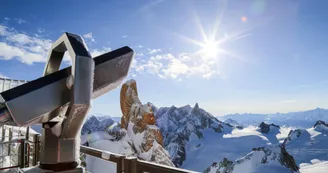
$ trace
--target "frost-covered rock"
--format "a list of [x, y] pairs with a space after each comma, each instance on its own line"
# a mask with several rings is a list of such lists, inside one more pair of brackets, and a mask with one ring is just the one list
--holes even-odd
[[281, 145], [276, 146], [269, 146], [257, 148], [253, 148], [252, 152], [249, 153], [243, 157], [238, 159], [233, 162], [225, 158], [218, 164], [213, 164], [207, 169], [204, 171], [207, 173], [213, 172], [217, 173], [240, 173], [263, 172], [298, 172], [299, 168], [296, 164], [293, 156], [289, 155], [285, 148]]
[[[149, 161], [169, 166], [175, 166], [170, 159], [169, 153], [163, 148], [163, 139], [160, 130], [155, 124], [155, 117], [152, 109], [156, 107], [150, 103], [143, 105], [138, 98], [136, 83], [133, 79], [123, 84], [121, 91], [121, 108], [123, 115], [121, 119], [121, 124], [120, 124], [113, 120], [108, 116], [90, 116], [86, 121], [82, 129], [81, 144], [127, 156], [135, 156], [142, 160]], [[115, 169], [115, 165], [111, 164], [105, 164], [101, 160], [86, 156], [85, 163], [88, 171], [100, 173], [105, 172], [113, 172]], [[100, 169], [99, 167], [104, 167]]]
[[219, 121], [213, 116], [209, 113], [199, 107], [197, 102], [193, 108], [188, 105], [178, 108], [174, 106], [161, 108], [158, 110], [155, 116], [156, 120], [156, 124], [160, 129], [163, 135], [164, 141], [164, 145], [166, 149], [170, 154], [172, 160], [175, 165], [179, 167], [181, 166], [186, 158], [186, 146], [192, 135], [194, 135], [199, 139], [204, 137], [203, 130], [207, 129], [211, 129], [216, 132], [220, 134], [224, 130], [223, 126], [229, 127], [227, 125]]
[[120, 95], [121, 108], [123, 115], [121, 121], [121, 127], [126, 129], [129, 136], [132, 140], [138, 154], [138, 157], [144, 160], [162, 164], [170, 166], [174, 166], [170, 159], [168, 152], [163, 148], [163, 138], [159, 128], [155, 124], [155, 117], [152, 109], [154, 107], [151, 103], [143, 104], [139, 101], [138, 94], [136, 83], [133, 79], [123, 84]]

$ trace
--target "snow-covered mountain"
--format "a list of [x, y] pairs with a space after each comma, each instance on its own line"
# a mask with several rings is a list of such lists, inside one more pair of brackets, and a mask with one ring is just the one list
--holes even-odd
[[208, 163], [219, 162], [226, 157], [231, 160], [235, 160], [248, 153], [254, 148], [277, 145], [287, 137], [289, 131], [282, 129], [278, 126], [273, 124], [267, 124], [263, 123], [259, 126], [253, 126], [242, 128], [225, 123], [218, 120], [209, 113], [202, 109], [201, 109], [197, 103], [194, 107], [189, 106], [189, 105], [178, 108], [174, 106], [170, 107], [160, 108], [155, 115], [157, 125], [160, 129], [163, 135], [165, 148], [170, 154], [171, 159], [176, 166], [197, 171], [203, 171], [208, 167]]
[[[136, 85], [131, 81], [121, 90], [124, 92], [123, 97], [127, 97], [125, 102], [120, 101], [123, 114], [123, 118], [115, 121], [111, 118], [98, 115], [90, 116], [83, 127], [82, 134], [89, 134], [82, 136], [81, 142], [97, 148], [121, 154], [137, 157], [141, 159], [183, 168], [195, 171], [219, 172], [288, 172], [301, 170], [310, 170], [316, 166], [322, 167], [328, 159], [327, 134], [328, 125], [323, 121], [316, 121], [320, 119], [327, 120], [328, 111], [321, 109], [317, 109], [310, 111], [283, 114], [265, 115], [237, 114], [220, 117], [221, 121], [203, 109], [196, 103], [194, 107], [188, 105], [181, 107], [174, 106], [158, 108], [153, 104], [149, 102], [143, 105], [139, 100], [136, 90]], [[294, 128], [295, 126], [302, 127], [311, 123], [312, 127], [303, 130]], [[314, 159], [324, 160], [320, 164]], [[117, 122], [122, 120], [123, 125]]]
[[249, 113], [241, 114], [232, 114], [216, 117], [220, 120], [224, 121], [230, 119], [231, 119], [245, 126], [253, 125], [257, 125], [262, 122], [271, 123], [277, 124], [281, 126], [291, 126], [299, 128], [308, 128], [312, 126], [316, 121], [321, 120], [327, 122], [328, 122], [328, 110], [319, 108], [317, 108], [317, 109], [305, 111], [295, 112], [286, 113], [266, 114], [253, 114]]
[[[170, 159], [168, 152], [163, 147], [163, 140], [162, 135], [159, 129], [155, 124], [155, 118], [150, 104], [143, 104], [139, 101], [135, 80], [130, 80], [123, 84], [121, 91], [121, 96], [120, 100], [122, 113], [121, 124], [120, 124], [106, 116], [98, 116], [92, 115], [87, 119], [82, 128], [81, 144], [108, 151], [129, 156], [134, 156], [142, 160], [148, 161], [160, 164], [174, 167], [174, 165]], [[100, 173], [104, 172], [115, 172], [115, 165], [106, 163], [91, 156], [86, 156], [84, 164], [85, 164], [88, 171]]]
[[99, 114], [94, 114], [90, 116], [89, 116], [83, 126], [81, 132], [82, 135], [89, 134], [93, 132], [102, 131], [109, 131], [115, 129], [120, 129], [120, 126], [118, 122], [114, 120], [110, 117], [105, 115]]
[[228, 124], [234, 127], [243, 128], [242, 124], [241, 124], [234, 120], [229, 118], [229, 119], [224, 120], [224, 123]]
[[[193, 108], [188, 105], [183, 107], [178, 108], [174, 106], [161, 108], [157, 111], [155, 116], [156, 120], [156, 124], [160, 129], [163, 135], [165, 148], [169, 151], [171, 158], [173, 162], [176, 166], [180, 167], [186, 159], [188, 142], [196, 139], [200, 139], [204, 138], [204, 130], [208, 130], [218, 134], [222, 132], [224, 128], [231, 131], [231, 128], [225, 124], [219, 121], [213, 116], [199, 107], [197, 103]], [[196, 144], [196, 148], [200, 147], [200, 144]]]
[[311, 160], [315, 159], [324, 160], [328, 160], [328, 126], [325, 122], [321, 121], [318, 121], [313, 127], [306, 129], [298, 129], [290, 131], [290, 132], [287, 138], [285, 139], [284, 144], [286, 146], [286, 150], [292, 155], [293, 155], [297, 163], [297, 164], [306, 163], [311, 163]]
[[270, 146], [255, 148], [253, 148], [251, 152], [244, 156], [238, 159], [233, 162], [225, 158], [218, 164], [215, 162], [203, 172], [208, 173], [242, 173], [246, 172], [263, 173], [261, 172], [270, 173], [274, 173], [278, 172], [283, 173], [298, 172], [299, 168], [296, 164], [294, 158], [290, 155], [288, 153], [282, 145], [275, 146]]

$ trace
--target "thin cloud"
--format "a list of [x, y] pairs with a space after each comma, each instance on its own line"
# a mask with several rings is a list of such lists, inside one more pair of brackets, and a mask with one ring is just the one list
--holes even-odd
[[123, 35], [122, 37], [123, 39], [129, 37], [127, 35]]
[[140, 53], [136, 53], [136, 56], [144, 56], [144, 55], [141, 51]]
[[11, 19], [9, 17], [5, 17], [4, 20], [9, 21]]
[[148, 49], [148, 54], [155, 54], [161, 52], [161, 49]]
[[16, 18], [15, 20], [18, 24], [22, 24], [27, 22], [26, 21], [22, 19], [18, 18]]
[[138, 10], [142, 11], [147, 10], [154, 7], [159, 4], [165, 1], [166, 0], [153, 0], [143, 6]]
[[84, 38], [91, 41], [91, 42], [95, 42], [95, 40], [93, 36], [92, 32], [90, 32], [88, 33], [83, 35]]

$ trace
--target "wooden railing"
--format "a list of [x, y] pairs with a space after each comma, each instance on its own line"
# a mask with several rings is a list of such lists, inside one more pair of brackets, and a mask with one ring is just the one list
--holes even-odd
[[80, 151], [80, 152], [109, 162], [113, 162], [116, 163], [116, 173], [197, 173], [193, 171], [176, 168], [162, 165], [149, 162], [140, 160], [134, 157], [128, 157], [106, 151], [99, 150], [94, 148], [83, 146], [81, 146]]
[[[28, 128], [21, 128], [13, 126], [3, 126], [1, 129], [0, 144], [3, 148], [6, 147], [6, 150], [2, 149], [0, 157], [3, 156], [12, 156], [15, 163], [8, 165], [5, 167], [0, 165], [0, 172], [5, 169], [14, 168], [23, 168], [37, 165], [39, 161], [40, 155], [40, 134], [36, 133], [30, 133]], [[80, 152], [84, 154], [98, 158], [112, 163], [116, 163], [116, 173], [195, 173], [192, 171], [186, 170], [153, 163], [140, 160], [134, 157], [128, 157], [121, 155], [85, 146], [80, 146]], [[12, 148], [12, 144], [18, 144], [19, 147]]]

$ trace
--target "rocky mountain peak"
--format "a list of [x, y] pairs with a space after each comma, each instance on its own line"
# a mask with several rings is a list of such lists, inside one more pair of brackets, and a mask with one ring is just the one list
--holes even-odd
[[324, 121], [318, 120], [320, 121], [317, 121], [313, 127], [315, 129], [321, 131], [328, 131], [328, 123], [327, 125]]
[[276, 125], [272, 123], [273, 124], [267, 124], [263, 122], [259, 125], [259, 127], [261, 132], [267, 134], [274, 128], [280, 129], [280, 126]]
[[[154, 106], [149, 103], [143, 105], [139, 99], [136, 82], [135, 80], [130, 80], [123, 84], [121, 89], [120, 96], [121, 109], [123, 115], [121, 119], [121, 127], [127, 130], [129, 136], [133, 139], [135, 147], [139, 155], [142, 159], [168, 165], [170, 166], [174, 166], [169, 157], [168, 153], [163, 147], [163, 138], [161, 133], [159, 129], [155, 124], [156, 123], [154, 114], [153, 109]], [[156, 154], [148, 154], [150, 153], [158, 153]]]
[[196, 103], [191, 112], [191, 114], [199, 114], [199, 108], [200, 110], [198, 103]]

